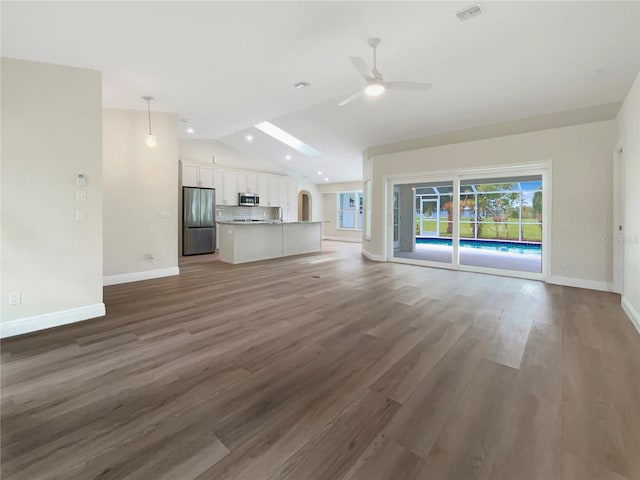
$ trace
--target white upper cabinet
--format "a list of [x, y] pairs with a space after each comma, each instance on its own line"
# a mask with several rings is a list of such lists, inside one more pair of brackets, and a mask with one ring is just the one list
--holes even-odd
[[266, 174], [257, 174], [257, 192], [260, 198], [260, 206], [268, 206], [268, 192], [269, 188], [268, 175]]
[[199, 178], [198, 171], [198, 165], [183, 162], [181, 163], [182, 179], [182, 186], [193, 187], [198, 187]]
[[250, 172], [246, 174], [246, 190], [244, 190], [248, 193], [256, 193], [258, 192], [257, 187], [257, 175], [254, 173]]
[[287, 177], [287, 221], [298, 221], [298, 201], [297, 182], [295, 178]]
[[247, 174], [243, 172], [232, 172], [237, 174], [238, 176], [238, 192], [243, 193], [248, 192], [247, 181]]
[[288, 205], [288, 198], [287, 181], [287, 177], [280, 176], [282, 177], [278, 177], [278, 196], [277, 205], [285, 209]]
[[214, 188], [214, 167], [207, 165], [199, 165], [199, 177], [200, 187], [207, 188]]
[[231, 171], [226, 171], [225, 174], [223, 201], [223, 205], [238, 205], [238, 173]]
[[283, 221], [297, 221], [297, 179], [285, 176], [256, 172], [229, 169], [204, 165], [193, 164], [183, 163], [182, 169], [183, 185], [209, 187], [216, 189], [216, 204], [234, 206], [238, 205], [238, 193], [257, 193], [260, 197], [260, 206], [269, 207], [282, 207]]
[[268, 175], [268, 202], [265, 206], [279, 206], [278, 183], [278, 176], [272, 175]]
[[214, 188], [214, 167], [209, 165], [203, 165], [195, 163], [185, 162], [181, 162], [182, 182], [182, 186], [193, 187]]
[[225, 178], [226, 174], [225, 169], [215, 168], [214, 174], [214, 178], [215, 198], [216, 204], [224, 204]]

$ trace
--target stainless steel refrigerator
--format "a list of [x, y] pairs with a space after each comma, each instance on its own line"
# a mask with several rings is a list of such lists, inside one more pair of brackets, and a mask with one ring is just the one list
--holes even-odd
[[211, 253], [215, 252], [216, 233], [215, 218], [215, 189], [201, 188], [183, 187], [182, 191], [183, 209], [183, 255], [191, 255]]

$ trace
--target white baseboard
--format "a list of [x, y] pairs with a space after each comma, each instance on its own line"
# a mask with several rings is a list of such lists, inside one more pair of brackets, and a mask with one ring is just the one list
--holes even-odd
[[323, 235], [322, 240], [327, 240], [338, 241], [354, 243], [362, 243], [362, 239], [354, 239], [346, 237], [334, 236], [324, 236]]
[[613, 291], [613, 285], [609, 282], [589, 280], [572, 277], [566, 277], [551, 275], [546, 281], [546, 283], [579, 288], [609, 292]]
[[373, 254], [367, 251], [363, 248], [361, 251], [364, 256], [373, 261], [379, 261], [383, 262], [387, 259], [382, 255]]
[[633, 306], [628, 300], [627, 298], [623, 296], [622, 299], [621, 305], [623, 309], [628, 316], [638, 332], [640, 334], [640, 314]]
[[107, 286], [119, 284], [139, 281], [165, 277], [179, 275], [179, 267], [170, 267], [166, 268], [137, 272], [107, 276], [103, 277], [103, 285]]
[[28, 317], [2, 322], [0, 324], [0, 338], [5, 338], [68, 324], [86, 320], [93, 318], [104, 316], [106, 313], [104, 302], [92, 305]]

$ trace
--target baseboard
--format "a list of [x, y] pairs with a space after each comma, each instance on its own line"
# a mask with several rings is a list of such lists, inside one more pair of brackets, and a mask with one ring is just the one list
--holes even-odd
[[551, 275], [546, 281], [546, 283], [579, 288], [609, 292], [613, 291], [613, 285], [609, 282], [589, 280], [572, 277], [566, 277]]
[[622, 299], [621, 305], [623, 309], [628, 316], [638, 332], [640, 334], [640, 314], [633, 306], [628, 300], [627, 298], [623, 296]]
[[77, 322], [87, 320], [93, 318], [104, 316], [106, 313], [104, 302], [92, 305], [28, 317], [2, 322], [0, 324], [0, 338], [5, 338], [37, 331]]
[[354, 243], [362, 243], [362, 239], [352, 239], [347, 237], [333, 236], [324, 236], [323, 235], [322, 240], [327, 240], [338, 241]]
[[383, 262], [387, 259], [382, 255], [373, 254], [367, 251], [363, 248], [361, 251], [364, 256], [373, 261], [379, 261]]
[[105, 276], [103, 280], [103, 285], [107, 286], [119, 284], [139, 281], [165, 277], [179, 275], [179, 267], [170, 267], [166, 268], [137, 272], [109, 276]]

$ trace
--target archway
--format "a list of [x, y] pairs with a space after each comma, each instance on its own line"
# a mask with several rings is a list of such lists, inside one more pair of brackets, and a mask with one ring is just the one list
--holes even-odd
[[305, 190], [301, 190], [298, 195], [298, 221], [312, 221], [312, 197], [310, 193]]

